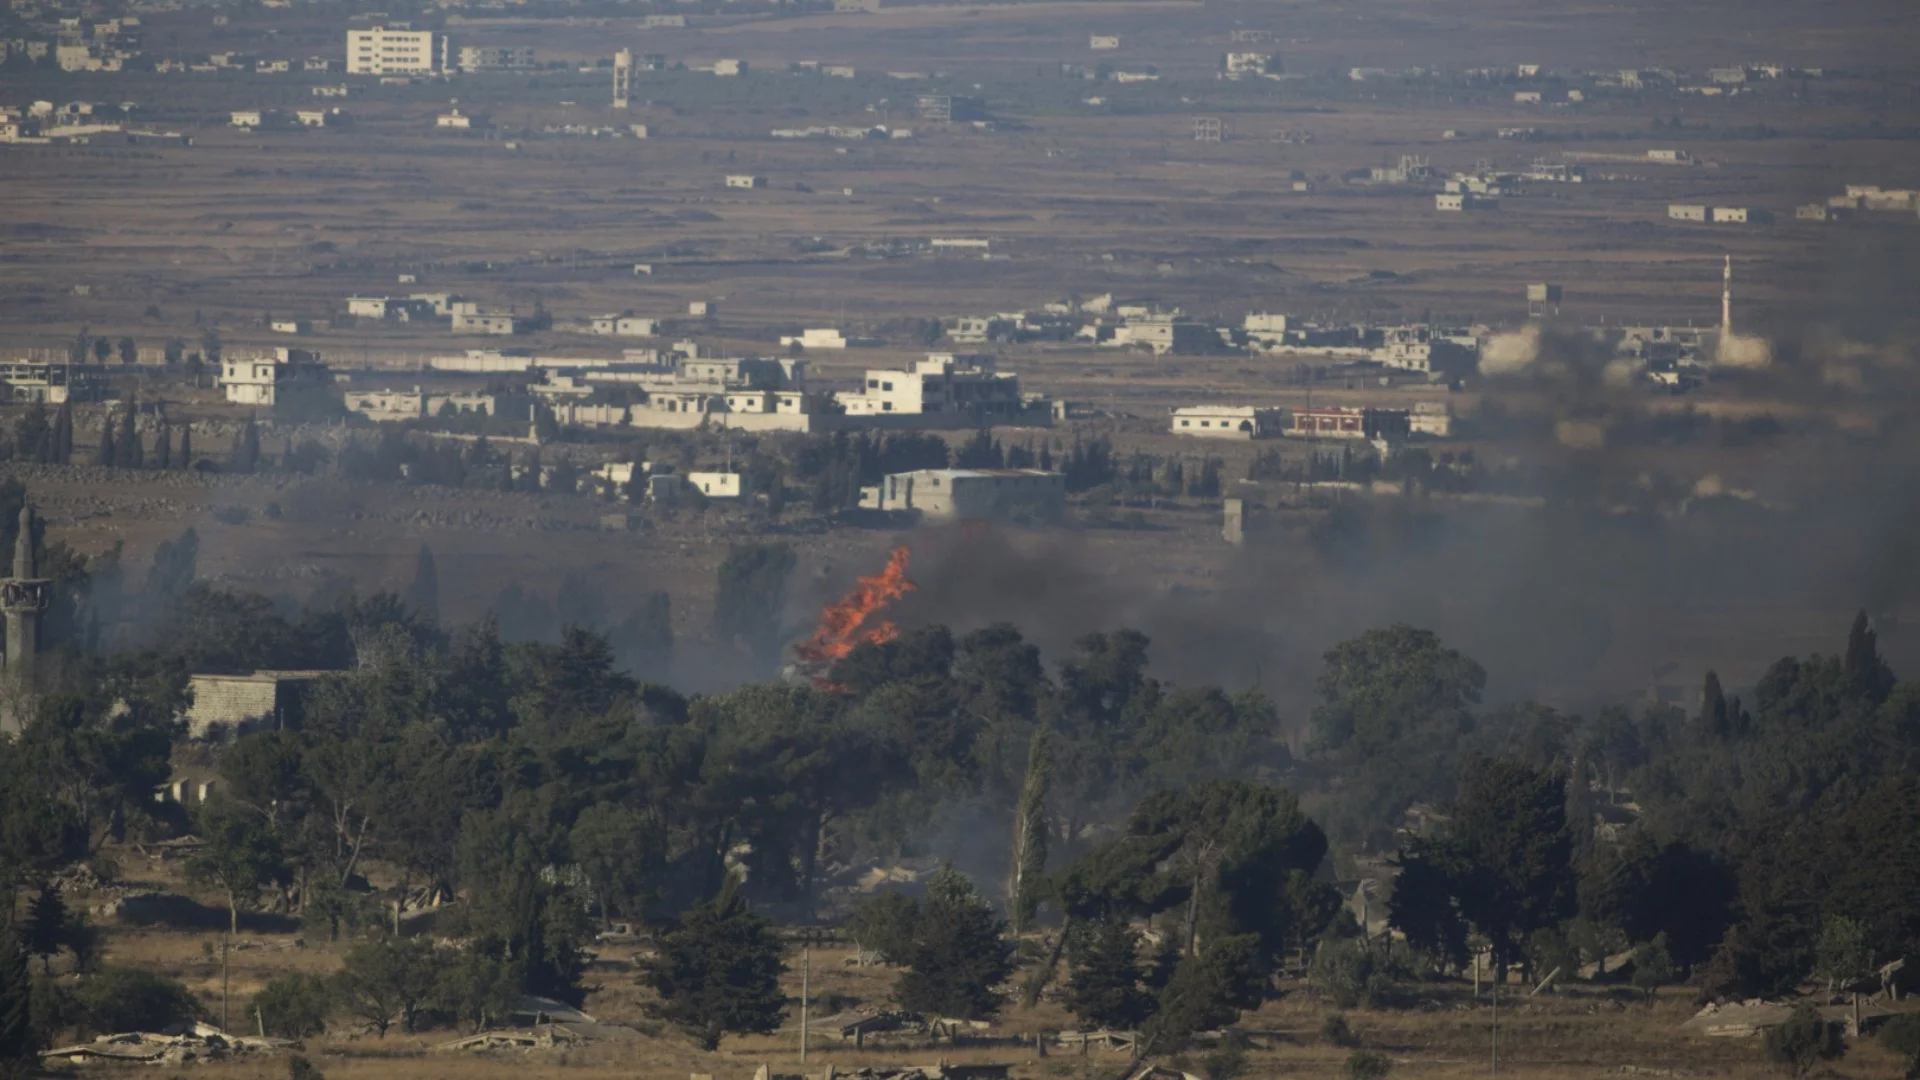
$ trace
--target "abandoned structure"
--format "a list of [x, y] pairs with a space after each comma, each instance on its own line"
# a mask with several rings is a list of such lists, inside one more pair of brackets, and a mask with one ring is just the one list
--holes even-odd
[[274, 407], [302, 394], [319, 391], [330, 383], [330, 374], [316, 351], [278, 346], [265, 356], [225, 358], [219, 380], [229, 403]]
[[1066, 492], [1064, 474], [1034, 469], [931, 469], [887, 475], [880, 485], [862, 488], [860, 506], [867, 509], [916, 512], [928, 521], [948, 521], [981, 519], [1041, 523], [1056, 520], [1064, 510]]
[[186, 717], [189, 738], [203, 739], [211, 735], [238, 735], [251, 725], [277, 728], [297, 721], [306, 690], [317, 680], [336, 672], [259, 670], [243, 675], [195, 674], [189, 677], [193, 700]]

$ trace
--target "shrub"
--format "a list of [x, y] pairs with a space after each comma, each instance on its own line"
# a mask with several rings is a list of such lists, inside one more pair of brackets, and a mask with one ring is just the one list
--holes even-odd
[[1246, 1073], [1248, 1066], [1247, 1057], [1248, 1039], [1236, 1032], [1229, 1032], [1215, 1048], [1203, 1055], [1200, 1065], [1201, 1071], [1206, 1080], [1236, 1080]]
[[1355, 940], [1325, 941], [1315, 955], [1310, 972], [1310, 982], [1317, 992], [1342, 1009], [1352, 1008], [1364, 1003], [1377, 1006], [1390, 995], [1394, 972], [1391, 962], [1377, 955], [1362, 942]]
[[324, 1073], [312, 1064], [310, 1060], [301, 1055], [296, 1054], [290, 1057], [288, 1064], [288, 1070], [289, 1080], [325, 1080]]
[[1356, 1049], [1347, 1059], [1347, 1071], [1351, 1080], [1380, 1080], [1388, 1075], [1391, 1069], [1391, 1062], [1380, 1052]]
[[1845, 1051], [1840, 1025], [1822, 1018], [1812, 1004], [1802, 1002], [1782, 1024], [1766, 1030], [1764, 1040], [1767, 1057], [1792, 1077], [1806, 1077], [1819, 1061], [1838, 1059]]
[[1908, 1014], [1888, 1019], [1878, 1038], [1884, 1048], [1898, 1055], [1904, 1060], [1906, 1067], [1905, 1076], [1911, 1080], [1920, 1080], [1920, 1014]]
[[135, 969], [106, 967], [86, 978], [73, 992], [75, 1010], [74, 1023], [83, 1033], [108, 1034], [132, 1031], [157, 1031], [174, 1024], [194, 1020], [197, 1010], [194, 998], [178, 981], [150, 972]]
[[1321, 1038], [1329, 1044], [1339, 1047], [1353, 1047], [1357, 1043], [1347, 1017], [1342, 1013], [1333, 1013], [1326, 1018], [1321, 1027]]
[[323, 1034], [333, 998], [326, 980], [314, 974], [295, 973], [271, 980], [254, 998], [253, 1007], [267, 1033], [278, 1037], [298, 1039]]

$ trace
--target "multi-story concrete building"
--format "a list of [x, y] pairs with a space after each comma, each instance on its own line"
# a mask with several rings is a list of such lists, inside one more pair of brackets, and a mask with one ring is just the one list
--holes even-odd
[[458, 69], [463, 72], [475, 72], [529, 69], [537, 66], [535, 50], [532, 46], [461, 46], [455, 55]]
[[849, 416], [885, 414], [945, 414], [963, 423], [987, 423], [997, 418], [1015, 418], [1024, 411], [1017, 374], [994, 372], [991, 356], [960, 357], [950, 354], [931, 354], [908, 370], [868, 370], [861, 390], [835, 395]]
[[379, 25], [364, 29], [348, 29], [347, 34], [347, 73], [360, 75], [432, 74], [446, 71], [448, 42], [445, 35], [425, 30], [414, 30], [404, 25]]

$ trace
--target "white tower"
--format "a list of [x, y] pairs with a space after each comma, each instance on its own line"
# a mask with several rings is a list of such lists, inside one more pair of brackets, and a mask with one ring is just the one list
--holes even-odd
[[1731, 317], [1731, 262], [1730, 255], [1725, 257], [1723, 277], [1722, 318], [1720, 333], [1722, 340], [1730, 340], [1733, 332]]
[[629, 108], [630, 96], [630, 83], [632, 68], [632, 54], [630, 49], [621, 49], [616, 53], [614, 65], [612, 105], [614, 109], [624, 110]]

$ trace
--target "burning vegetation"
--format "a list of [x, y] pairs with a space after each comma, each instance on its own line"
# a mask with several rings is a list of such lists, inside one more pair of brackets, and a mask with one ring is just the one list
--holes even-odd
[[800, 668], [810, 674], [817, 686], [827, 687], [826, 674], [834, 664], [862, 644], [881, 644], [899, 637], [898, 627], [892, 621], [876, 618], [887, 605], [914, 590], [915, 585], [905, 577], [911, 549], [903, 545], [893, 549], [886, 566], [879, 574], [859, 578], [854, 587], [838, 600], [823, 609], [819, 624], [808, 640], [796, 646], [794, 652]]

